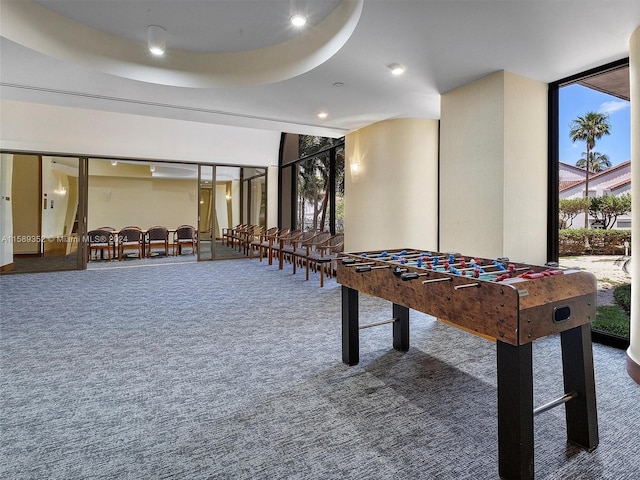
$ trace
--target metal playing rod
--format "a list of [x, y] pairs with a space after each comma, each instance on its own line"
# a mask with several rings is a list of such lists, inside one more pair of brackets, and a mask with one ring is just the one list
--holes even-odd
[[498, 276], [502, 274], [514, 272], [530, 270], [530, 268], [528, 267], [518, 267], [520, 268], [515, 268], [511, 270], [501, 270], [490, 272], [481, 273], [480, 275], [494, 275]]
[[377, 265], [379, 266], [363, 265], [361, 264], [356, 266], [355, 270], [359, 273], [368, 272], [374, 269], [378, 269], [391, 268], [391, 265]]
[[392, 318], [392, 319], [382, 321], [364, 325], [358, 327], [359, 329], [363, 329], [382, 325], [395, 322], [397, 320], [396, 318]]
[[481, 286], [480, 283], [476, 282], [475, 283], [459, 285], [453, 287], [455, 288], [453, 289], [457, 290], [466, 288], [475, 287], [479, 288]]
[[422, 281], [422, 284], [432, 283], [437, 282], [448, 281], [452, 281], [452, 278], [450, 277], [445, 277], [441, 278]]
[[566, 394], [561, 397], [546, 404], [542, 405], [538, 407], [533, 410], [533, 414], [534, 416], [540, 413], [542, 413], [550, 409], [568, 402], [578, 396], [577, 392], [573, 391], [567, 394]]
[[387, 254], [382, 256], [382, 252], [381, 252], [377, 254], [371, 254], [361, 258], [370, 259], [387, 259], [391, 260], [394, 255], [398, 256], [417, 255], [416, 251], [412, 249], [412, 251], [407, 252], [403, 255], [402, 255], [402, 251], [396, 252], [387, 252]]

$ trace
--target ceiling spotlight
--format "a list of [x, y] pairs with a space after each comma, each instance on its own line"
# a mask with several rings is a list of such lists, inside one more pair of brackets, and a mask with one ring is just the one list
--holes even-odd
[[307, 17], [301, 14], [293, 14], [290, 18], [290, 20], [291, 24], [297, 27], [301, 27], [305, 25], [307, 21]]
[[164, 28], [156, 25], [149, 25], [148, 28], [148, 48], [151, 53], [155, 55], [160, 56], [164, 54], [166, 47], [166, 43], [165, 36], [166, 32]]
[[405, 68], [405, 67], [397, 63], [394, 63], [387, 66], [393, 75], [400, 75], [404, 73], [406, 69]]
[[317, 115], [318, 117], [322, 119], [327, 118], [328, 114], [329, 113], [322, 111], [324, 112], [319, 112]]

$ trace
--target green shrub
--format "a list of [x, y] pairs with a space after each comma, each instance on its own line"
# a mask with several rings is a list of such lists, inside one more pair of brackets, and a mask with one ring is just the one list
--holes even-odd
[[631, 299], [631, 284], [627, 284], [616, 287], [614, 290], [614, 298], [617, 304], [628, 314], [630, 313]]
[[583, 229], [561, 229], [559, 232], [559, 250], [560, 256], [583, 255], [619, 255], [624, 253], [624, 248], [623, 246], [625, 241], [631, 242], [631, 230], [625, 230]]

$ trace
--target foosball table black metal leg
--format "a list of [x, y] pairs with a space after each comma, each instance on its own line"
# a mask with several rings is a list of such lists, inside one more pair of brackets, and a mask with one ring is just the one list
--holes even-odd
[[409, 308], [393, 303], [393, 317], [395, 320], [393, 323], [393, 348], [402, 351], [409, 351]]
[[520, 346], [514, 346], [497, 340], [497, 381], [498, 403], [498, 438], [499, 472], [500, 478], [507, 479], [534, 479], [533, 393], [532, 352], [532, 344], [528, 343]]
[[580, 326], [561, 332], [561, 340], [564, 383], [565, 392], [574, 392], [578, 395], [565, 405], [566, 410], [567, 440], [589, 450], [596, 448], [599, 442], [595, 390], [595, 386], [590, 324], [585, 324]]
[[349, 365], [355, 365], [359, 363], [359, 330], [358, 291], [342, 285], [342, 358], [343, 362]]

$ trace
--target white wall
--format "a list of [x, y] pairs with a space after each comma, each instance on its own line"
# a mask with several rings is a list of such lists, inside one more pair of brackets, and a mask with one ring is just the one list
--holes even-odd
[[13, 155], [5, 154], [0, 155], [0, 268], [8, 266], [13, 264], [13, 242], [10, 240], [13, 235], [12, 206], [11, 201], [12, 194], [11, 187], [12, 183]]
[[[437, 249], [438, 122], [434, 120], [418, 119], [397, 119], [377, 123], [347, 135], [345, 141], [345, 251], [402, 248], [413, 248], [431, 250]], [[359, 173], [354, 175], [351, 168], [355, 164], [359, 164]]]
[[0, 148], [7, 150], [69, 154], [79, 156], [99, 156], [229, 164], [260, 166], [277, 165], [280, 137], [280, 132], [227, 126], [118, 113], [4, 100], [0, 100]]
[[544, 263], [546, 258], [547, 150], [547, 84], [502, 71], [493, 74], [442, 95], [440, 147], [440, 249], [491, 258], [506, 256], [518, 261]]
[[[47, 199], [47, 208], [42, 210], [42, 234], [43, 238], [59, 237], [63, 236], [69, 196], [70, 187], [67, 175], [55, 170], [52, 157], [42, 156], [42, 187], [43, 197], [46, 193]], [[61, 189], [64, 189], [64, 195], [61, 194]]]

